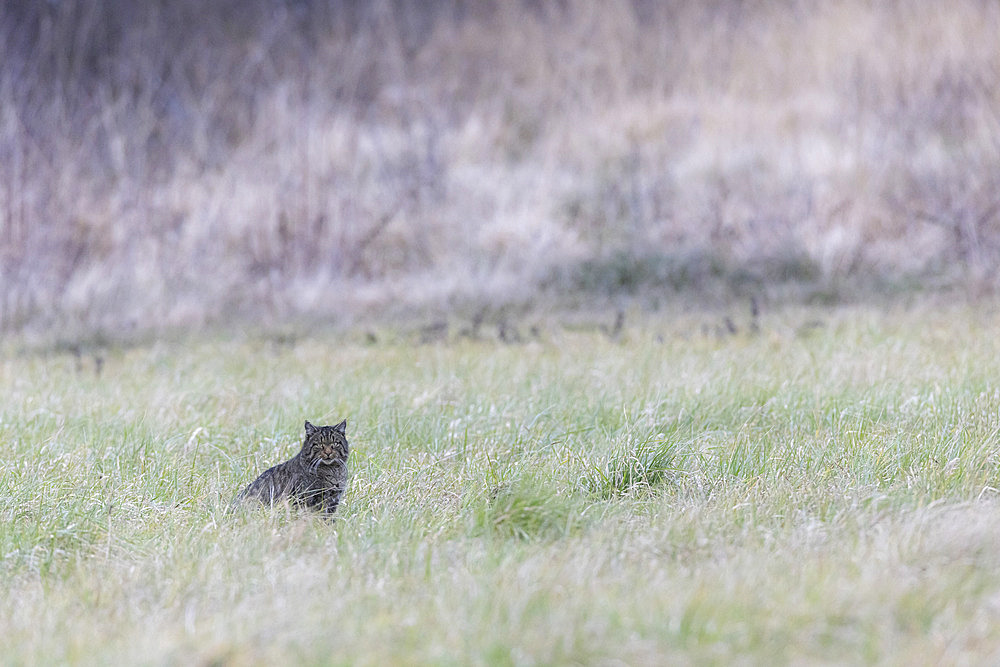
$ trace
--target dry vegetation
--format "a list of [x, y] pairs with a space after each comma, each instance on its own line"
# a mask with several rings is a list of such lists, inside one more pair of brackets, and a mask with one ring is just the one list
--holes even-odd
[[356, 318], [392, 311], [643, 294], [650, 304], [685, 290], [701, 295], [788, 294], [839, 298], [860, 289], [960, 286], [991, 290], [1000, 264], [1000, 5], [988, 1], [552, 2], [229, 0], [211, 2], [4, 2], [0, 20], [0, 327], [7, 330], [74, 328], [85, 331], [188, 326], [227, 319], [275, 322], [298, 316]]

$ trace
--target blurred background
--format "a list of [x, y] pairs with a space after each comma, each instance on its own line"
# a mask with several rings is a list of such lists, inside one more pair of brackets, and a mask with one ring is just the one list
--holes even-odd
[[698, 303], [735, 299], [835, 301], [927, 290], [956, 290], [978, 297], [995, 293], [1000, 257], [1000, 4], [992, 0], [583, 1], [567, 0], [90, 0], [8, 1], [0, 5], [0, 330], [116, 332], [195, 328], [236, 321], [265, 327], [299, 318], [341, 323], [412, 313], [471, 311], [485, 307], [592, 307], [625, 301], [653, 309], [678, 299]]

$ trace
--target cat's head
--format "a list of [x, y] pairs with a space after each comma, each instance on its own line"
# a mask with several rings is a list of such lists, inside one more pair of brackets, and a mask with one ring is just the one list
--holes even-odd
[[308, 461], [319, 464], [330, 465], [346, 462], [349, 452], [349, 444], [346, 438], [346, 419], [335, 426], [314, 426], [309, 421], [305, 421], [305, 440], [303, 446], [303, 452]]

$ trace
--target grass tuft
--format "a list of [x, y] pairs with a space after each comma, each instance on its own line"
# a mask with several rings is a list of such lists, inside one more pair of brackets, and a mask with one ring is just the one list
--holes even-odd
[[609, 499], [626, 494], [653, 488], [668, 482], [682, 472], [678, 464], [677, 444], [660, 433], [650, 433], [640, 437], [629, 434], [625, 436], [613, 448], [603, 463], [590, 466], [582, 481], [584, 489], [602, 499]]
[[530, 476], [521, 478], [494, 488], [476, 503], [472, 517], [474, 532], [523, 541], [552, 540], [565, 537], [579, 530], [584, 524], [580, 501], [567, 493], [556, 488], [552, 483]]

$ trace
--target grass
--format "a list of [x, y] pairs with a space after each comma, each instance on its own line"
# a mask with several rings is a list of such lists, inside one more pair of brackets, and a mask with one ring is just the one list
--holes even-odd
[[[0, 592], [7, 603], [0, 619], [7, 663], [179, 662], [435, 663], [867, 662], [922, 663], [991, 662], [1000, 654], [999, 460], [1000, 456], [1000, 312], [927, 303], [906, 309], [785, 310], [764, 315], [759, 334], [717, 335], [696, 315], [633, 317], [618, 342], [599, 332], [549, 326], [538, 340], [519, 345], [463, 340], [414, 347], [401, 338], [370, 345], [322, 333], [280, 346], [264, 338], [206, 339], [107, 351], [101, 374], [65, 353], [6, 349], [0, 369]], [[295, 452], [304, 420], [330, 424], [346, 416], [353, 447], [351, 485], [334, 524], [286, 509], [226, 514], [229, 500], [255, 473]]]

